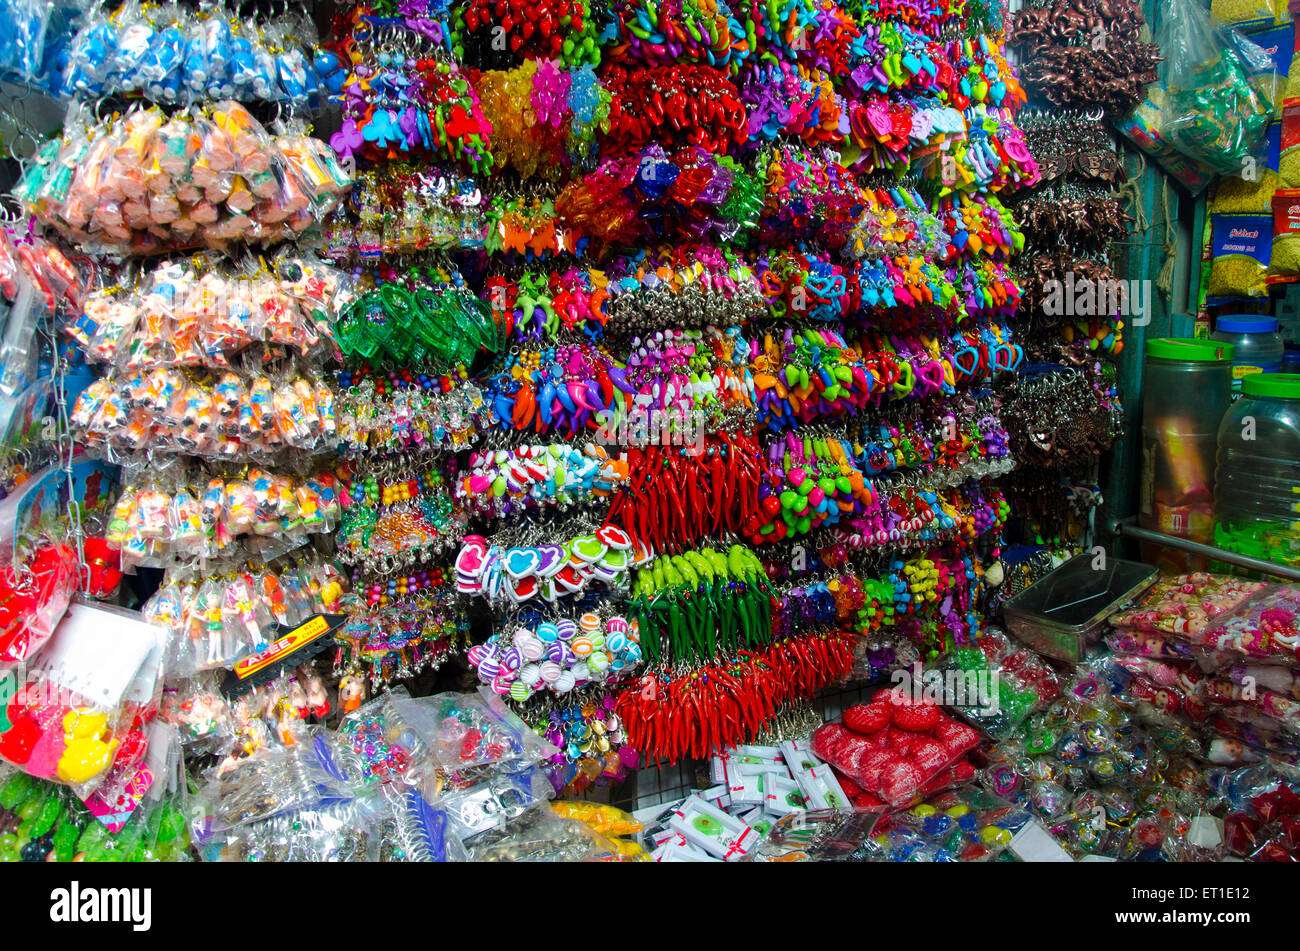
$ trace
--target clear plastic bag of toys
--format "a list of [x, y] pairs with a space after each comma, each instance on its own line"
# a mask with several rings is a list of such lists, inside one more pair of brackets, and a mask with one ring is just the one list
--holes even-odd
[[1209, 717], [1209, 698], [1204, 694], [1205, 675], [1192, 665], [1176, 666], [1155, 659], [1115, 654], [1109, 661], [1115, 680], [1112, 698], [1117, 706], [1128, 711], [1140, 721], [1147, 724], [1167, 724], [1190, 721], [1198, 724]]
[[817, 810], [797, 811], [776, 820], [767, 834], [746, 857], [755, 861], [776, 862], [801, 861], [845, 861], [850, 859], [870, 836], [881, 816], [880, 810]]
[[107, 824], [95, 816], [69, 789], [0, 766], [0, 830], [0, 861], [95, 862], [188, 861], [189, 843], [183, 791], [160, 785], [157, 795], [151, 792], [124, 823]]
[[206, 843], [216, 834], [296, 810], [313, 808], [330, 799], [353, 797], [353, 789], [334, 760], [329, 740], [321, 728], [306, 728], [303, 741], [290, 746], [266, 746], [239, 760], [229, 760], [209, 772], [194, 801], [192, 831], [196, 842]]
[[145, 722], [156, 708], [156, 696], [161, 687], [162, 632], [125, 610], [74, 602], [37, 658], [26, 665], [21, 682], [11, 670], [0, 675], [0, 689], [8, 709], [0, 739], [0, 757], [34, 776], [68, 784], [83, 798], [99, 787], [111, 767], [126, 768], [142, 759], [146, 751]]
[[336, 478], [328, 471], [302, 476], [273, 472], [254, 466], [232, 470], [226, 475], [184, 464], [174, 459], [154, 460], [151, 468], [128, 473], [105, 534], [109, 546], [122, 552], [123, 570], [141, 564], [164, 566], [191, 558], [211, 558], [230, 550], [237, 538], [266, 561], [304, 545], [310, 535], [332, 531], [341, 514]]
[[1237, 710], [1249, 710], [1254, 718], [1269, 721], [1275, 729], [1286, 731], [1300, 739], [1300, 702], [1295, 699], [1300, 681], [1295, 668], [1258, 664], [1252, 666], [1240, 665], [1225, 671], [1204, 676], [1197, 684], [1197, 697], [1208, 706], [1227, 708], [1227, 715], [1232, 717]]
[[180, 742], [189, 751], [223, 751], [234, 741], [235, 727], [229, 703], [219, 689], [220, 675], [215, 672], [208, 672], [165, 685], [159, 709], [159, 718], [175, 728]]
[[613, 837], [623, 837], [636, 834], [644, 829], [642, 823], [630, 814], [614, 806], [591, 801], [558, 801], [551, 804], [557, 814], [563, 817], [583, 822], [601, 834]]
[[1042, 806], [1046, 814], [1053, 815], [1069, 800], [1057, 803], [1055, 799], [1066, 795], [1062, 782], [1072, 787], [1111, 783], [1141, 759], [1128, 756], [1132, 748], [1126, 740], [1133, 735], [1132, 718], [1105, 695], [1093, 696], [1086, 703], [1069, 694], [1044, 710], [1030, 715], [1011, 738], [999, 743], [989, 751], [986, 765], [980, 775], [981, 783], [993, 794], [1020, 803], [1027, 797]]
[[295, 129], [292, 134], [274, 138], [238, 103], [224, 99], [168, 118], [155, 107], [137, 107], [101, 122], [86, 105], [70, 108], [62, 147], [40, 151], [16, 192], [35, 218], [58, 229], [66, 239], [90, 247], [142, 255], [161, 250], [201, 247], [224, 248], [234, 242], [265, 245], [293, 238], [336, 205], [352, 183], [326, 145]]
[[366, 862], [379, 860], [384, 838], [383, 818], [388, 808], [383, 797], [373, 792], [356, 798], [326, 800], [257, 821], [235, 826], [216, 834], [204, 844], [202, 855], [209, 861], [234, 862]]
[[46, 0], [13, 0], [0, 15], [0, 71], [25, 80], [35, 79], [41, 72], [46, 43], [46, 29], [51, 13], [51, 4]]
[[428, 792], [430, 783], [423, 777], [421, 783], [413, 787], [389, 784], [379, 789], [385, 805], [379, 820], [381, 836], [378, 860], [388, 862], [444, 862], [465, 860], [465, 851], [452, 823], [450, 815], [437, 796]]
[[1252, 595], [1267, 587], [1266, 583], [1230, 576], [1199, 572], [1163, 578], [1157, 581], [1140, 603], [1111, 616], [1108, 623], [1119, 632], [1136, 631], [1174, 635], [1197, 645], [1205, 643], [1204, 631], [1216, 617], [1232, 610]]
[[[284, 746], [292, 746], [310, 740], [312, 725], [323, 723], [329, 707], [323, 684], [310, 665], [301, 665], [295, 668], [284, 667], [274, 678], [243, 693], [235, 693], [232, 698], [232, 710], [238, 723], [244, 720], [255, 720], [261, 742], [277, 742]], [[239, 751], [236, 747], [229, 752], [237, 758]]]
[[1270, 585], [1256, 592], [1230, 610], [1217, 616], [1201, 633], [1198, 642], [1203, 648], [1230, 656], [1241, 657], [1290, 666], [1300, 666], [1300, 586], [1284, 583]]
[[902, 687], [879, 691], [869, 703], [856, 705], [845, 710], [841, 723], [825, 724], [811, 736], [811, 751], [856, 783], [869, 797], [893, 807], [903, 806], [963, 778], [954, 771], [965, 754], [979, 745], [980, 735], [971, 727], [947, 716], [938, 704]]
[[566, 862], [603, 860], [617, 854], [617, 847], [608, 838], [597, 834], [582, 822], [557, 815], [546, 802], [534, 805], [509, 819], [505, 824], [479, 834], [465, 843], [468, 860], [483, 862]]
[[1294, 861], [1300, 845], [1300, 786], [1293, 766], [1280, 762], [1265, 762], [1242, 768], [1210, 770], [1205, 776], [1212, 791], [1206, 806], [1217, 814], [1225, 814], [1222, 823], [1223, 849], [1230, 857], [1260, 861]]
[[935, 669], [941, 676], [944, 689], [952, 688], [953, 696], [947, 701], [960, 716], [994, 739], [1006, 739], [1029, 714], [1046, 706], [1060, 695], [1061, 687], [1055, 672], [1032, 651], [1010, 641], [1003, 632], [989, 627], [974, 645], [949, 651], [936, 662]]
[[[253, 601], [250, 586], [243, 576], [235, 573], [210, 575], [195, 569], [182, 569], [169, 573], [168, 579], [143, 607], [143, 614], [153, 623], [166, 627], [169, 633], [167, 655], [170, 669], [181, 675], [230, 666], [267, 643], [260, 634], [259, 605]], [[258, 630], [256, 640], [250, 629]]]
[[406, 721], [402, 711], [411, 699], [405, 687], [398, 688], [365, 704], [343, 717], [339, 724], [336, 736], [336, 759], [353, 781], [369, 785], [390, 783], [414, 785], [427, 767], [428, 747]]
[[1114, 629], [1103, 638], [1113, 653], [1135, 657], [1142, 657], [1169, 663], [1191, 663], [1196, 661], [1199, 655], [1189, 642], [1173, 635], [1135, 629]]
[[480, 687], [477, 694], [445, 693], [417, 699], [399, 698], [394, 701], [397, 710], [416, 735], [427, 745], [435, 761], [446, 770], [461, 770], [483, 765], [538, 762], [556, 754], [557, 750], [512, 712], [491, 690]]
[[3, 336], [0, 340], [0, 395], [13, 397], [23, 392], [37, 380], [40, 352], [40, 325], [45, 313], [34, 284], [23, 275], [19, 279], [17, 296], [9, 308]]
[[[10, 229], [0, 229], [0, 301], [17, 303], [24, 282], [30, 284], [35, 293], [36, 303], [51, 313], [65, 309], [74, 313], [79, 310], [86, 288], [86, 278], [59, 247], [43, 238], [30, 227], [30, 222], [20, 220]], [[7, 328], [7, 316], [4, 323], [0, 323], [0, 330]]]
[[47, 469], [28, 480], [24, 486], [0, 503], [0, 671], [28, 661], [47, 643], [66, 611], [73, 595], [81, 583], [82, 575], [75, 547], [63, 543], [64, 532], [59, 526], [43, 524], [39, 514], [43, 509], [48, 517], [62, 514], [54, 505], [63, 477], [62, 473]]
[[110, 458], [146, 450], [181, 453], [188, 456], [238, 461], [286, 452], [313, 452], [333, 448], [336, 434], [332, 390], [313, 372], [290, 366], [273, 374], [230, 370], [218, 374], [186, 373], [170, 368], [110, 375], [95, 381], [79, 395], [69, 419], [74, 430], [87, 447]]
[[544, 806], [554, 790], [539, 768], [517, 763], [495, 766], [484, 766], [456, 771], [437, 771], [432, 778], [425, 778], [424, 787], [438, 793], [438, 806], [446, 812], [452, 832], [467, 846], [479, 835], [503, 827], [538, 805]]
[[347, 589], [348, 579], [333, 562], [315, 555], [300, 555], [258, 565], [236, 562], [210, 564], [205, 568], [186, 567], [168, 570], [163, 583], [142, 609], [146, 619], [167, 629], [166, 668], [172, 676], [187, 676], [200, 671], [226, 667], [279, 637], [283, 628], [292, 629], [318, 613], [328, 613]]
[[644, 830], [642, 823], [625, 811], [611, 805], [585, 801], [560, 801], [551, 803], [551, 808], [558, 817], [580, 823], [595, 836], [599, 847], [603, 852], [598, 859], [602, 861], [627, 862], [641, 862], [650, 861], [650, 854], [633, 838]]
[[979, 788], [966, 788], [941, 793], [910, 809], [882, 818], [854, 857], [864, 861], [914, 862], [974, 862], [993, 861], [1003, 857], [1017, 832], [1034, 818], [1029, 812]]

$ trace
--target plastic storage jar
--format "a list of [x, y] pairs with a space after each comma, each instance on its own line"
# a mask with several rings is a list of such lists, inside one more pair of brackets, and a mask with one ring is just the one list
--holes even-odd
[[1240, 395], [1242, 380], [1247, 376], [1259, 373], [1274, 373], [1281, 372], [1285, 349], [1276, 318], [1265, 315], [1246, 314], [1242, 315], [1223, 315], [1217, 318], [1215, 330], [1210, 339], [1232, 344], [1234, 348], [1232, 363], [1233, 386], [1234, 400]]
[[1225, 414], [1218, 436], [1215, 543], [1222, 548], [1287, 565], [1300, 567], [1300, 374], [1248, 375], [1243, 381], [1243, 397]]
[[[1156, 338], [1147, 340], [1143, 389], [1142, 464], [1139, 521], [1144, 528], [1209, 544], [1214, 534], [1214, 481], [1220, 424], [1230, 403], [1232, 344], [1189, 338]], [[1206, 567], [1204, 561], [1173, 550], [1143, 546], [1143, 559], [1168, 571], [1183, 571]]]

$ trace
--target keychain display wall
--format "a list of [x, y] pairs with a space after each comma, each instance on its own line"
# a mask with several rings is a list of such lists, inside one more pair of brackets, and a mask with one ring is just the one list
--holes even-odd
[[[1035, 3], [1018, 10], [1011, 24], [1010, 41], [1020, 56], [1030, 106], [1020, 116], [1026, 142], [1039, 163], [1041, 180], [1014, 196], [1012, 205], [1025, 237], [1025, 252], [1019, 264], [1024, 286], [1019, 310], [1033, 375], [1009, 395], [1007, 408], [1014, 455], [1026, 463], [1008, 484], [1008, 492], [1024, 521], [1017, 521], [1016, 541], [1060, 550], [1085, 543], [1091, 510], [1102, 503], [1100, 490], [1077, 491], [1069, 487], [1098, 483], [1096, 457], [1121, 435], [1122, 397], [1114, 383], [1127, 321], [1150, 314], [1152, 283], [1130, 284], [1121, 271], [1132, 217], [1120, 190], [1128, 178], [1118, 138], [1108, 124], [1125, 118], [1155, 81], [1161, 50], [1142, 37], [1146, 26], [1141, 10], [1126, 2], [1084, 11], [1061, 3]], [[1044, 465], [1060, 475], [1045, 474]]]
[[[1138, 858], [1159, 829], [1177, 858], [1210, 858], [1186, 815], [1210, 734], [1249, 746], [1234, 768], [1289, 754], [1294, 684], [1271, 673], [1265, 698], [1246, 701], [1240, 680], [1280, 653], [1244, 630], [1285, 608], [1283, 595], [1215, 641], [1219, 667], [1205, 675], [1119, 626], [1102, 664], [1061, 671], [989, 625], [990, 611], [1050, 566], [1006, 543], [1061, 550], [1086, 543], [1097, 461], [1123, 431], [1112, 362], [1122, 353], [1123, 313], [1058, 310], [1053, 281], [1117, 282], [1127, 229], [1122, 152], [1103, 125], [1140, 99], [1158, 58], [1130, 4], [1096, 14], [948, 0], [894, 4], [415, 0], [312, 9], [320, 28], [206, 4], [198, 17], [146, 2], [75, 19], [52, 91], [68, 104], [61, 132], [38, 140], [14, 192], [23, 216], [0, 240], [0, 287], [22, 324], [55, 335], [87, 370], [63, 410], [68, 449], [121, 473], [103, 519], [61, 536], [36, 533], [11, 581], [50, 623], [10, 625], [0, 663], [34, 661], [58, 691], [21, 693], [1, 724], [0, 855], [260, 860], [734, 860], [790, 857], [780, 822], [796, 814], [847, 838], [855, 860], [1026, 860], [1017, 838], [1032, 823], [1065, 852]], [[98, 653], [86, 653], [84, 681], [39, 666], [85, 605], [65, 604], [75, 586], [136, 607], [139, 661], [112, 702], [84, 704]], [[578, 800], [595, 784], [634, 797], [641, 780], [702, 768], [711, 781], [652, 821]], [[1277, 785], [1263, 779], [1232, 801], [1237, 851], [1278, 852]], [[989, 698], [927, 699], [896, 683], [928, 673], [996, 682]], [[1079, 817], [1128, 804], [1123, 835], [1096, 842]], [[28, 375], [43, 353], [5, 330], [4, 374]], [[848, 688], [862, 694], [826, 724], [811, 705]], [[146, 752], [169, 771], [135, 797]], [[1162, 768], [1176, 769], [1178, 794], [1151, 792]], [[35, 81], [44, 52], [9, 58]], [[1097, 26], [1115, 46], [1103, 56], [1083, 41]]]

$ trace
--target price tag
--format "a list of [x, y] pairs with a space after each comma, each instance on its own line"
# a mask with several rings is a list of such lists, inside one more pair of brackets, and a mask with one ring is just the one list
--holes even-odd
[[[139, 614], [103, 606], [73, 602], [33, 667], [55, 685], [78, 693], [90, 702], [103, 707], [118, 707], [148, 658], [157, 649], [159, 629], [145, 622]], [[156, 671], [145, 673], [151, 695]]]
[[1073, 860], [1054, 838], [1036, 819], [1024, 826], [1011, 842], [1010, 849], [1016, 857], [1025, 862], [1072, 862]]

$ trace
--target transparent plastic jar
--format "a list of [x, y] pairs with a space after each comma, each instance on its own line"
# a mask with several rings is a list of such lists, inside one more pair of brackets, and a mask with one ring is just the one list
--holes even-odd
[[1253, 374], [1243, 379], [1243, 396], [1228, 410], [1219, 429], [1215, 502], [1215, 545], [1229, 550], [1286, 565], [1300, 567], [1300, 374]]
[[1223, 315], [1217, 318], [1211, 339], [1232, 344], [1234, 349], [1232, 361], [1233, 398], [1238, 399], [1242, 391], [1242, 382], [1245, 377], [1259, 373], [1280, 373], [1286, 349], [1275, 317], [1265, 315], [1243, 314], [1239, 315]]
[[[1212, 541], [1214, 524], [1213, 498], [1218, 434], [1223, 417], [1230, 404], [1232, 345], [1215, 341], [1189, 338], [1148, 338], [1142, 390], [1142, 477], [1139, 502], [1139, 523], [1143, 528], [1204, 543]], [[1143, 546], [1143, 559], [1165, 571], [1177, 572], [1204, 569], [1206, 563], [1179, 551]]]

